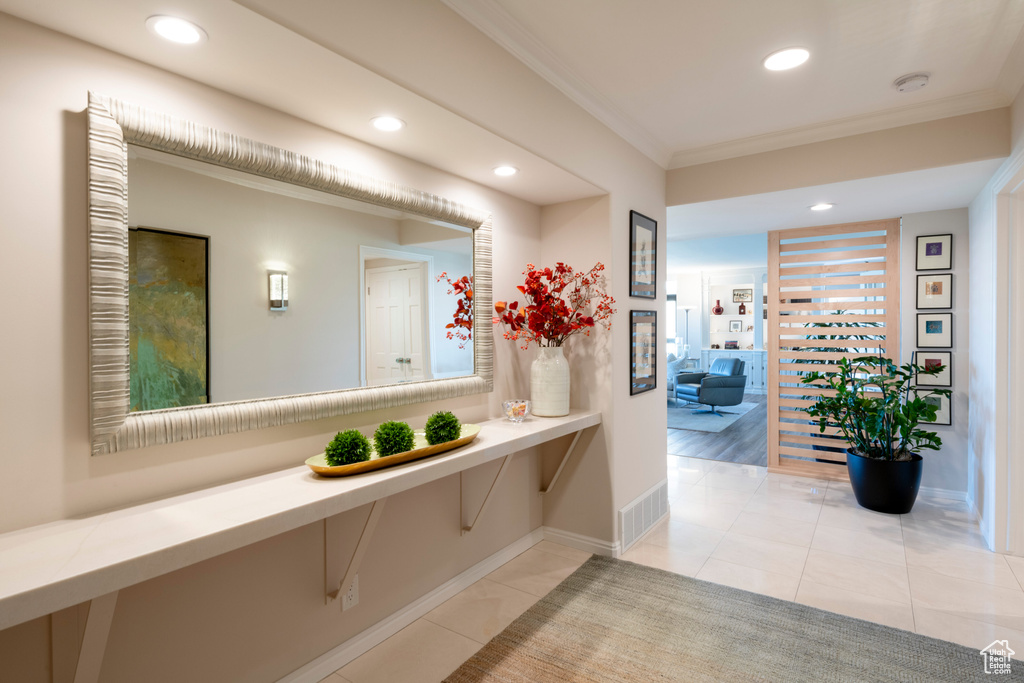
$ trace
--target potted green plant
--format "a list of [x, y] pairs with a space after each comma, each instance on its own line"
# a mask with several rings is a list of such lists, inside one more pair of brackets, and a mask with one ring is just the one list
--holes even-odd
[[[911, 391], [911, 385], [917, 375], [934, 375], [944, 370], [942, 366], [927, 369], [910, 362], [900, 366], [886, 357], [863, 356], [852, 359], [844, 358], [837, 362], [835, 372], [811, 372], [802, 381], [806, 384], [824, 384], [835, 395], [821, 395], [806, 412], [817, 420], [822, 433], [830, 426], [836, 426], [849, 444], [847, 451], [847, 466], [853, 491], [859, 504], [868, 509], [889, 514], [904, 514], [912, 509], [920, 487], [923, 460], [919, 452], [924, 449], [937, 450], [942, 444], [938, 434], [919, 428], [921, 422], [934, 422], [938, 406]], [[929, 388], [929, 394], [950, 396], [951, 390]]]

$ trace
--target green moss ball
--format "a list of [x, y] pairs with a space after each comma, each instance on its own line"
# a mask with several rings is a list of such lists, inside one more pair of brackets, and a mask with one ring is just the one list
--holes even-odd
[[338, 433], [325, 449], [325, 456], [327, 463], [331, 466], [346, 465], [369, 460], [371, 452], [370, 442], [360, 432], [354, 429], [350, 429]]
[[414, 445], [414, 432], [406, 422], [388, 421], [380, 425], [375, 432], [374, 441], [378, 455], [384, 457], [412, 450]]
[[425, 436], [428, 443], [432, 445], [440, 444], [458, 439], [461, 433], [461, 426], [459, 420], [453, 413], [446, 411], [439, 411], [430, 416], [427, 421], [425, 427]]

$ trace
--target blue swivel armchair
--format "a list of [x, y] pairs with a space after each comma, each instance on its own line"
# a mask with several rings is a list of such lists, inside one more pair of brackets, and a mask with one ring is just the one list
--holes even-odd
[[739, 405], [743, 400], [746, 381], [744, 360], [732, 358], [718, 358], [712, 364], [708, 373], [683, 373], [677, 376], [675, 393], [677, 398], [692, 403], [710, 406], [709, 410], [695, 412], [722, 415], [717, 411], [717, 407]]

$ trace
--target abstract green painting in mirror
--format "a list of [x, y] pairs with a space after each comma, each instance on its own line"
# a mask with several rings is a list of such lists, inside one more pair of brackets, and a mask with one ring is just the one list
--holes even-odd
[[130, 411], [142, 411], [202, 404], [209, 402], [208, 353], [207, 238], [144, 228], [132, 228], [128, 235], [129, 259], [129, 293]]
[[[266, 178], [130, 145], [128, 151], [130, 410], [134, 412], [470, 376], [474, 374], [473, 342], [448, 338], [446, 325], [452, 322], [459, 300], [441, 274], [467, 278], [473, 275], [473, 230]], [[287, 273], [287, 307], [274, 306], [270, 273]]]

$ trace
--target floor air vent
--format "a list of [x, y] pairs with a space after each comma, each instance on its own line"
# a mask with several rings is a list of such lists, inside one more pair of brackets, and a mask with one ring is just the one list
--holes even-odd
[[622, 544], [621, 548], [623, 552], [628, 548], [668, 512], [668, 483], [664, 481], [636, 499], [619, 513]]

